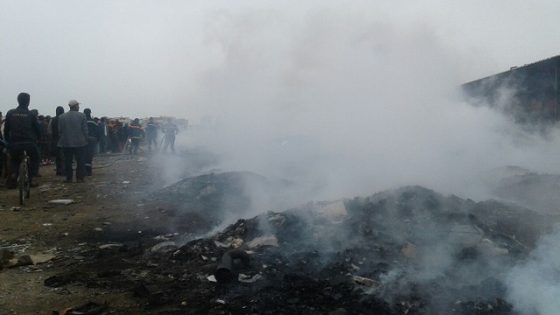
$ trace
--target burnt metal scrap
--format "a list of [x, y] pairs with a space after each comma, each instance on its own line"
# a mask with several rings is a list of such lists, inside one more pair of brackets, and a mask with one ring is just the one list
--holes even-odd
[[218, 282], [223, 283], [227, 283], [235, 280], [236, 271], [243, 268], [248, 266], [250, 258], [248, 253], [243, 250], [237, 249], [233, 249], [223, 254], [219, 264], [214, 275]]
[[[522, 234], [524, 217], [543, 217], [528, 210], [496, 202], [476, 202], [453, 196], [444, 196], [422, 187], [407, 187], [401, 189], [379, 193], [369, 197], [335, 202], [318, 202], [281, 212], [269, 212], [250, 219], [241, 219], [217, 234], [183, 243], [180, 234], [153, 237], [116, 246], [89, 243], [79, 254], [81, 261], [71, 257], [56, 260], [58, 264], [66, 264], [65, 272], [44, 280], [46, 286], [63, 287], [69, 284], [131, 292], [150, 314], [222, 314], [226, 313], [265, 314], [308, 313], [343, 314], [514, 314], [506, 295], [503, 273], [508, 267], [526, 258], [537, 236]], [[115, 245], [117, 240], [103, 240]]]

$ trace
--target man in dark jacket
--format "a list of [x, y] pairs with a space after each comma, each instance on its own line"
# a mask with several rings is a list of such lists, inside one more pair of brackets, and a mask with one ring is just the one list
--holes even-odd
[[61, 105], [56, 108], [56, 115], [51, 121], [49, 127], [52, 139], [51, 140], [51, 154], [55, 157], [56, 173], [57, 176], [64, 176], [65, 174], [63, 162], [63, 156], [62, 149], [58, 147], [58, 142], [60, 138], [59, 134], [58, 125], [59, 117], [64, 113], [64, 109]]
[[154, 145], [156, 152], [157, 150], [157, 145], [158, 127], [156, 123], [154, 121], [152, 117], [150, 117], [145, 129], [146, 136], [148, 143], [148, 151], [150, 151], [151, 153], [152, 144]]
[[99, 139], [99, 126], [94, 120], [91, 115], [91, 109], [87, 108], [83, 110], [87, 120], [88, 134], [88, 146], [87, 144], [85, 163], [86, 176], [92, 176], [92, 170], [93, 158], [95, 154], [97, 146]]
[[138, 152], [139, 145], [141, 141], [144, 137], [144, 131], [141, 126], [137, 117], [129, 126], [128, 129], [129, 136], [131, 141], [131, 145], [129, 149], [129, 154], [137, 154]]
[[84, 158], [86, 148], [88, 144], [88, 133], [87, 120], [84, 114], [79, 112], [79, 102], [72, 100], [69, 103], [70, 110], [59, 117], [58, 123], [59, 137], [58, 146], [62, 148], [64, 155], [64, 159], [66, 178], [66, 182], [72, 182], [73, 174], [72, 164], [75, 157], [77, 163], [76, 174], [77, 182], [84, 182], [85, 171]]
[[176, 135], [178, 132], [178, 128], [173, 122], [171, 118], [168, 118], [166, 123], [163, 127], [164, 139], [163, 152], [167, 152], [167, 148], [170, 146], [173, 153], [175, 152], [175, 139]]
[[32, 178], [35, 172], [32, 170], [38, 170], [39, 166], [39, 158], [37, 145], [37, 141], [40, 137], [40, 128], [36, 116], [29, 111], [30, 95], [26, 93], [20, 93], [17, 99], [18, 103], [18, 107], [9, 111], [6, 115], [6, 119], [4, 127], [5, 139], [8, 144], [8, 149], [11, 160], [10, 167], [11, 173], [8, 179], [7, 184], [8, 188], [15, 188], [19, 170], [19, 165], [24, 151], [26, 151], [30, 158], [30, 181], [33, 186]]

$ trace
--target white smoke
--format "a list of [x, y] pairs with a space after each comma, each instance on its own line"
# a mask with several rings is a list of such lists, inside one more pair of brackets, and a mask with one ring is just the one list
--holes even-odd
[[508, 293], [508, 299], [514, 306], [519, 311], [523, 314], [527, 314], [552, 315], [557, 314], [560, 307], [560, 301], [557, 296], [560, 296], [560, 230], [546, 236], [540, 241], [538, 246], [531, 254], [527, 261], [513, 268], [507, 275]]
[[386, 188], [409, 184], [425, 185], [442, 192], [477, 198], [486, 198], [490, 195], [480, 179], [490, 170], [508, 165], [517, 165], [531, 169], [557, 170], [560, 166], [553, 158], [558, 152], [557, 146], [533, 136], [524, 134], [498, 113], [485, 107], [474, 108], [462, 101], [458, 92], [462, 76], [462, 63], [471, 61], [445, 42], [430, 24], [422, 22], [404, 25], [364, 12], [321, 8], [300, 15], [280, 10], [235, 12], [224, 10], [209, 15], [205, 42], [214, 61], [201, 70], [197, 86], [192, 89], [190, 111], [201, 117], [210, 117], [213, 124], [202, 132], [193, 129], [190, 143], [207, 147], [222, 157], [224, 170], [248, 170], [268, 176], [287, 178], [315, 188], [318, 194], [310, 197], [332, 199], [370, 193]]

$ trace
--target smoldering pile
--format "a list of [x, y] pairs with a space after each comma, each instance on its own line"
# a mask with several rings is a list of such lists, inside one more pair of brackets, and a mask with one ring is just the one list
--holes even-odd
[[[219, 283], [218, 299], [226, 303], [221, 309], [271, 314], [293, 312], [302, 312], [368, 314], [510, 314], [511, 308], [504, 299], [505, 288], [500, 279], [505, 268], [524, 256], [534, 238], [524, 235], [521, 239], [512, 233], [523, 226], [510, 224], [534, 213], [496, 203], [477, 203], [455, 197], [446, 197], [419, 187], [410, 187], [365, 198], [358, 198], [341, 203], [318, 203], [280, 213], [269, 213], [250, 220], [241, 220], [213, 238], [193, 241], [174, 253], [173, 258], [178, 259], [197, 257], [223, 257], [215, 275]], [[239, 248], [228, 252], [222, 247]], [[238, 267], [231, 262], [238, 258]], [[238, 253], [241, 248], [247, 255]]]
[[503, 273], [517, 262], [525, 258], [541, 233], [552, 229], [552, 221], [547, 217], [522, 208], [495, 202], [476, 202], [452, 196], [447, 197], [420, 187], [407, 187], [401, 189], [379, 193], [369, 197], [333, 202], [318, 202], [281, 212], [269, 212], [250, 219], [242, 219], [211, 237], [193, 240], [181, 246], [174, 242], [172, 234], [165, 240], [92, 250], [81, 255], [92, 258], [90, 264], [46, 280], [46, 285], [62, 287], [71, 282], [132, 292], [151, 314], [222, 314], [227, 313], [272, 314], [299, 313], [364, 314], [514, 314], [507, 300]]
[[279, 209], [284, 209], [290, 206], [290, 202], [297, 193], [293, 184], [284, 180], [273, 180], [251, 172], [226, 172], [222, 173], [211, 173], [183, 179], [151, 194], [143, 200], [149, 207], [164, 209], [171, 216], [175, 216], [175, 225], [181, 230], [187, 230], [197, 233], [205, 233], [227, 221], [232, 222], [237, 219], [254, 215], [263, 211], [263, 207], [274, 205]]

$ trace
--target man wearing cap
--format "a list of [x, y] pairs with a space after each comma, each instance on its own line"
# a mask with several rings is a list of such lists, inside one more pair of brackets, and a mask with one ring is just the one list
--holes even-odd
[[[19, 165], [24, 151], [26, 151], [30, 158], [30, 164], [31, 170], [38, 170], [39, 166], [39, 156], [37, 146], [37, 141], [41, 135], [37, 117], [31, 113], [28, 108], [30, 103], [30, 95], [26, 93], [20, 93], [17, 98], [18, 103], [18, 107], [9, 111], [6, 116], [4, 127], [5, 140], [8, 144], [8, 149], [10, 156], [10, 167], [11, 173], [7, 183], [8, 188], [15, 188], [19, 169]], [[35, 175], [33, 171], [29, 174], [31, 186], [36, 186], [32, 181], [32, 177]]]
[[79, 112], [79, 102], [72, 100], [69, 103], [70, 110], [59, 117], [58, 124], [59, 137], [58, 146], [62, 149], [64, 156], [66, 180], [65, 182], [72, 182], [73, 174], [72, 164], [75, 158], [77, 164], [76, 171], [76, 176], [77, 182], [83, 182], [85, 174], [85, 163], [84, 161], [86, 148], [88, 144], [88, 130], [86, 116], [82, 113]]

